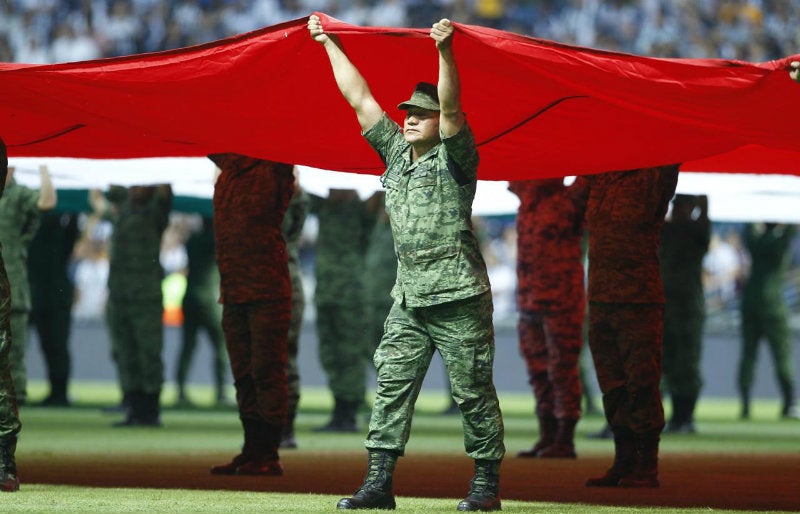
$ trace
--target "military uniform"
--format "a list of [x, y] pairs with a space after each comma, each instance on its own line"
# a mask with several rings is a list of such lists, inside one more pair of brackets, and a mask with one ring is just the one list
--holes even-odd
[[287, 419], [283, 432], [282, 447], [297, 447], [294, 438], [294, 421], [297, 414], [300, 398], [300, 380], [298, 364], [299, 341], [305, 309], [305, 298], [299, 254], [302, 232], [309, 209], [309, 196], [304, 190], [298, 187], [289, 204], [282, 226], [282, 232], [286, 242], [289, 271], [292, 291], [291, 322], [288, 333], [287, 374], [288, 395], [287, 408]]
[[220, 301], [224, 307], [222, 323], [233, 376], [239, 415], [244, 431], [245, 441], [242, 453], [227, 464], [213, 467], [212, 474], [255, 474], [278, 475], [282, 473], [278, 450], [287, 411], [287, 341], [291, 317], [292, 292], [286, 245], [281, 228], [292, 194], [294, 179], [291, 166], [234, 154], [216, 154], [209, 157], [222, 171], [215, 185], [214, 206], [215, 248], [221, 279]]
[[21, 404], [27, 400], [27, 376], [25, 362], [29, 317], [31, 309], [31, 294], [27, 266], [28, 248], [38, 228], [40, 221], [40, 212], [38, 206], [39, 192], [19, 184], [13, 178], [6, 187], [0, 202], [0, 240], [8, 278], [12, 292], [10, 322], [11, 331], [14, 335], [11, 341], [10, 358], [11, 371], [16, 388], [17, 402]]
[[162, 289], [163, 270], [159, 260], [162, 235], [167, 226], [173, 196], [169, 186], [137, 186], [130, 188], [111, 186], [108, 196], [117, 209], [112, 216], [114, 227], [109, 265], [107, 319], [111, 333], [112, 353], [117, 364], [121, 388], [130, 405], [127, 419], [118, 425], [160, 425], [160, 395], [164, 380], [163, 359], [163, 312]]
[[[21, 429], [16, 398], [15, 388], [10, 366], [10, 355], [12, 343], [12, 335], [10, 323], [12, 308], [12, 296], [11, 289], [2, 255], [0, 251], [0, 492], [16, 491], [19, 487], [19, 481], [16, 468], [15, 455], [17, 436]], [[0, 138], [0, 196], [3, 196], [8, 171], [6, 150], [5, 143]]]
[[616, 451], [615, 464], [604, 476], [586, 483], [590, 486], [610, 486], [653, 487], [658, 485], [657, 474], [658, 441], [665, 422], [659, 387], [662, 369], [663, 312], [664, 296], [658, 257], [660, 231], [668, 205], [677, 185], [678, 165], [605, 173], [588, 178], [590, 184], [586, 216], [589, 243], [588, 260], [589, 340], [603, 400], [606, 419], [614, 434]]
[[[672, 417], [667, 427], [668, 431], [693, 431], [693, 413], [702, 385], [700, 363], [705, 315], [705, 298], [702, 285], [703, 259], [709, 247], [712, 226], [705, 214], [696, 219], [668, 219], [662, 228], [659, 251], [662, 280], [664, 285], [665, 299], [663, 353], [663, 379], [672, 401]], [[676, 202], [690, 201], [680, 195]]]
[[[560, 178], [546, 180], [511, 182], [509, 189], [520, 197], [521, 202], [516, 219], [518, 237], [517, 256], [517, 302], [520, 313], [518, 327], [520, 352], [525, 359], [529, 380], [536, 398], [536, 411], [540, 429], [540, 439], [531, 451], [519, 453], [523, 457], [574, 457], [574, 428], [581, 415], [581, 385], [578, 371], [585, 307], [583, 256], [582, 252], [584, 201], [580, 193], [573, 195], [570, 188], [565, 188]], [[572, 188], [580, 187], [581, 181]]]
[[31, 290], [32, 307], [30, 321], [38, 333], [39, 341], [45, 360], [50, 388], [50, 393], [41, 404], [63, 406], [69, 404], [67, 392], [71, 368], [71, 358], [69, 348], [69, 341], [71, 326], [74, 285], [68, 273], [68, 267], [71, 260], [74, 246], [79, 234], [77, 213], [61, 212], [49, 212], [42, 216], [40, 226], [29, 247], [28, 267]]
[[465, 448], [469, 456], [480, 461], [500, 462], [505, 453], [503, 423], [492, 375], [494, 352], [493, 308], [487, 271], [471, 223], [472, 202], [475, 194], [478, 157], [473, 134], [467, 125], [412, 163], [410, 146], [404, 139], [399, 126], [385, 115], [364, 135], [386, 164], [386, 170], [381, 179], [386, 189], [386, 210], [390, 218], [398, 260], [397, 277], [392, 292], [394, 303], [386, 321], [385, 333], [374, 357], [378, 375], [378, 387], [365, 446], [370, 450], [389, 450], [402, 456], [409, 436], [413, 407], [434, 351], [439, 351], [446, 365], [453, 396], [459, 405], [463, 419]]
[[795, 404], [794, 389], [794, 373], [791, 356], [791, 336], [788, 321], [788, 311], [783, 295], [791, 240], [796, 232], [796, 227], [771, 224], [760, 234], [752, 224], [745, 227], [744, 241], [751, 258], [751, 270], [744, 287], [741, 304], [742, 324], [742, 351], [739, 369], [739, 385], [742, 403], [742, 417], [749, 417], [750, 392], [753, 381], [759, 340], [763, 337], [767, 339], [774, 361], [776, 374], [783, 398], [782, 415], [786, 417], [800, 417]]
[[356, 412], [365, 400], [369, 342], [367, 338], [363, 291], [364, 279], [364, 257], [374, 219], [355, 190], [331, 190], [328, 198], [311, 195], [310, 212], [318, 215], [319, 227], [315, 258], [316, 289], [314, 298], [320, 361], [328, 379], [328, 384], [335, 401], [332, 419], [319, 430], [345, 431], [356, 431]]
[[365, 276], [370, 278], [364, 284], [366, 316], [369, 327], [368, 331], [370, 343], [368, 349], [371, 359], [383, 336], [385, 321], [393, 303], [391, 291], [396, 279], [397, 257], [395, 253], [391, 225], [385, 211], [384, 203], [381, 201], [373, 229], [371, 232], [365, 260]]
[[191, 234], [185, 245], [188, 261], [185, 292], [182, 303], [183, 320], [182, 333], [182, 344], [179, 356], [176, 376], [178, 388], [179, 402], [188, 402], [185, 391], [187, 377], [192, 357], [196, 347], [198, 333], [201, 329], [205, 331], [212, 345], [214, 380], [217, 403], [225, 402], [225, 387], [229, 363], [221, 324], [222, 312], [218, 300], [220, 279], [215, 259], [213, 220], [209, 217], [204, 217], [202, 221], [203, 225], [201, 229]]

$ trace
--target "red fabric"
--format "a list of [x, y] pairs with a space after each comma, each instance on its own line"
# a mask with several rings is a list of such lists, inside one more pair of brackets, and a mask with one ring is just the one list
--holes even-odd
[[[462, 103], [480, 146], [482, 179], [515, 179], [590, 173], [682, 162], [684, 170], [799, 174], [800, 170], [800, 140], [796, 117], [800, 112], [800, 86], [788, 79], [788, 64], [800, 55], [758, 64], [718, 60], [664, 60], [578, 48], [481, 27], [458, 24], [454, 42], [462, 83]], [[337, 90], [324, 49], [310, 38], [303, 18], [225, 40], [168, 52], [68, 64], [46, 65], [0, 64], [0, 131], [13, 156], [116, 158], [170, 156], [199, 156], [220, 152], [234, 152], [277, 161], [335, 170], [375, 173], [383, 171], [381, 162], [360, 135], [357, 119]], [[350, 26], [321, 14], [327, 31], [339, 34], [350, 57], [370, 83], [374, 95], [392, 117], [401, 120], [396, 104], [408, 97], [416, 81], [437, 81], [437, 53], [426, 29], [396, 29]]]

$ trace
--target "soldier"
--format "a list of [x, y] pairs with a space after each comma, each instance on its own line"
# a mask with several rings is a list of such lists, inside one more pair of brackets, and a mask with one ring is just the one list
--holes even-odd
[[215, 249], [221, 279], [220, 300], [223, 306], [222, 323], [234, 381], [238, 410], [244, 433], [244, 444], [241, 452], [228, 463], [211, 467], [211, 474], [234, 475], [283, 475], [278, 450], [287, 413], [287, 341], [291, 318], [291, 282], [286, 245], [281, 228], [293, 191], [292, 166], [231, 153], [209, 155], [221, 172], [215, 184], [214, 206]]
[[310, 212], [317, 215], [319, 223], [315, 260], [316, 288], [314, 297], [320, 361], [328, 379], [328, 385], [333, 395], [335, 404], [331, 419], [316, 431], [357, 432], [356, 415], [365, 398], [369, 342], [366, 338], [366, 326], [363, 298], [364, 259], [369, 235], [374, 219], [354, 189], [331, 189], [327, 198], [311, 195]]
[[791, 355], [791, 335], [788, 322], [789, 314], [783, 295], [791, 241], [796, 232], [796, 226], [767, 223], [759, 227], [749, 223], [745, 228], [744, 241], [751, 258], [751, 269], [744, 286], [741, 304], [742, 326], [742, 351], [739, 368], [739, 384], [742, 406], [741, 417], [747, 419], [750, 415], [750, 392], [752, 385], [759, 341], [762, 337], [766, 338], [773, 357], [777, 379], [782, 393], [783, 403], [781, 414], [784, 419], [800, 419], [800, 412], [795, 404], [794, 389], [794, 374]]
[[[671, 215], [662, 228], [659, 255], [665, 299], [663, 353], [663, 378], [672, 401], [672, 416], [666, 428], [666, 432], [683, 433], [695, 433], [693, 414], [702, 385], [700, 363], [705, 315], [705, 299], [702, 282], [703, 259], [710, 245], [711, 226], [707, 213], [707, 197], [678, 194], [673, 198]], [[692, 214], [697, 210], [697, 218]]]
[[176, 377], [178, 389], [178, 405], [192, 405], [186, 393], [186, 380], [197, 341], [198, 334], [201, 329], [207, 334], [212, 346], [216, 405], [228, 405], [225, 389], [229, 364], [221, 322], [222, 315], [221, 307], [217, 301], [219, 293], [219, 273], [215, 259], [213, 220], [211, 216], [202, 215], [200, 228], [193, 232], [186, 241], [187, 264], [186, 288], [182, 303], [183, 320], [182, 333], [182, 343], [179, 355]]
[[664, 292], [659, 268], [658, 249], [660, 231], [668, 205], [677, 184], [679, 164], [658, 167], [606, 173], [581, 179], [590, 182], [586, 218], [589, 241], [588, 262], [589, 342], [603, 399], [605, 417], [614, 435], [615, 457], [613, 466], [601, 477], [588, 479], [586, 486], [658, 487], [658, 448], [664, 417], [660, 393]]
[[51, 211], [42, 216], [39, 228], [29, 247], [28, 270], [30, 279], [32, 307], [30, 321], [37, 331], [46, 366], [50, 388], [48, 396], [40, 403], [44, 406], [69, 406], [68, 385], [71, 369], [71, 358], [69, 348], [69, 341], [72, 317], [71, 312], [74, 294], [74, 285], [68, 270], [72, 257], [73, 249], [79, 236], [78, 221], [78, 214], [74, 212], [57, 212]]
[[386, 210], [390, 219], [398, 260], [396, 283], [392, 292], [394, 303], [386, 319], [385, 332], [374, 358], [378, 376], [377, 390], [365, 446], [369, 453], [369, 467], [364, 483], [353, 496], [339, 500], [338, 509], [396, 508], [391, 483], [397, 458], [403, 455], [410, 431], [414, 405], [434, 351], [438, 350], [445, 363], [453, 394], [461, 409], [466, 452], [474, 461], [475, 471], [467, 497], [458, 504], [458, 511], [500, 510], [499, 467], [504, 454], [502, 418], [492, 377], [494, 350], [493, 306], [487, 271], [471, 221], [471, 209], [476, 187], [478, 156], [475, 141], [461, 108], [459, 79], [452, 47], [454, 27], [446, 18], [435, 24], [430, 33], [438, 48], [439, 84], [418, 83], [410, 99], [397, 107], [406, 112], [403, 130], [389, 118], [370, 92], [367, 82], [347, 57], [337, 37], [324, 33], [319, 17], [312, 15], [307, 23], [311, 37], [324, 47], [341, 93], [354, 110], [365, 137], [387, 165], [381, 180], [386, 189]]
[[296, 448], [297, 444], [294, 432], [294, 425], [300, 399], [300, 378], [297, 360], [299, 349], [299, 340], [303, 321], [305, 306], [305, 298], [299, 254], [302, 232], [309, 209], [309, 195], [300, 187], [295, 167], [295, 176], [294, 191], [282, 224], [282, 232], [286, 243], [292, 292], [291, 322], [288, 335], [287, 374], [288, 394], [286, 423], [283, 430], [280, 448]]
[[[11, 492], [19, 490], [19, 481], [15, 460], [16, 440], [22, 426], [19, 420], [14, 382], [12, 377], [9, 358], [12, 344], [12, 335], [10, 321], [12, 308], [11, 303], [11, 289], [2, 256], [0, 251], [0, 492]], [[3, 196], [8, 174], [8, 164], [5, 142], [0, 137], [0, 197]]]
[[160, 395], [164, 380], [163, 359], [163, 309], [162, 290], [163, 270], [159, 260], [162, 235], [167, 226], [172, 203], [172, 191], [169, 184], [148, 186], [110, 186], [107, 200], [98, 189], [90, 192], [90, 202], [95, 212], [111, 220], [114, 228], [112, 236], [108, 284], [107, 321], [111, 335], [112, 356], [117, 365], [120, 384], [127, 407], [125, 420], [113, 424], [119, 427], [160, 426]]
[[364, 285], [366, 316], [369, 327], [368, 331], [370, 344], [368, 348], [370, 360], [373, 356], [374, 352], [383, 336], [386, 317], [393, 303], [391, 291], [396, 279], [397, 258], [395, 253], [391, 226], [385, 207], [384, 201], [385, 193], [381, 190], [370, 201], [368, 207], [374, 211], [376, 215], [375, 223], [370, 235], [365, 260], [364, 275], [369, 278]]
[[31, 308], [31, 296], [27, 265], [28, 248], [39, 226], [41, 213], [53, 209], [58, 201], [47, 166], [41, 166], [39, 171], [40, 175], [40, 187], [38, 191], [19, 184], [14, 179], [15, 167], [9, 167], [4, 183], [5, 191], [0, 201], [0, 241], [3, 246], [2, 252], [12, 292], [10, 323], [13, 336], [11, 342], [10, 359], [11, 371], [15, 385], [18, 405], [24, 404], [27, 399], [27, 376], [25, 364], [25, 357], [29, 319]]
[[539, 425], [539, 439], [531, 450], [518, 452], [517, 457], [575, 458], [574, 431], [581, 414], [581, 385], [577, 368], [583, 341], [582, 337], [585, 305], [582, 241], [585, 194], [575, 190], [586, 183], [581, 180], [568, 189], [560, 178], [511, 182], [509, 187], [521, 200], [516, 219], [518, 236], [517, 263], [517, 302], [520, 312], [518, 326], [520, 352], [525, 360], [529, 378], [536, 400], [536, 413]]

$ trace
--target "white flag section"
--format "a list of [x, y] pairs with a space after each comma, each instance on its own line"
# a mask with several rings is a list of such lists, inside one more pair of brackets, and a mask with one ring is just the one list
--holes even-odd
[[[161, 158], [106, 160], [59, 158], [11, 158], [9, 164], [17, 168], [15, 176], [19, 182], [34, 188], [39, 186], [38, 167], [47, 164], [57, 189], [82, 189], [95, 188], [106, 189], [110, 184], [135, 185], [171, 183], [176, 195], [206, 198], [213, 197], [214, 166], [207, 158]], [[709, 195], [709, 217], [714, 221], [727, 222], [768, 221], [800, 224], [800, 177], [781, 175], [702, 173], [680, 173], [678, 193]], [[378, 176], [329, 171], [299, 166], [300, 183], [308, 191], [324, 197], [330, 188], [356, 189], [364, 199], [382, 187]], [[473, 212], [480, 216], [514, 214], [519, 203], [517, 197], [507, 190], [507, 181], [479, 181]]]

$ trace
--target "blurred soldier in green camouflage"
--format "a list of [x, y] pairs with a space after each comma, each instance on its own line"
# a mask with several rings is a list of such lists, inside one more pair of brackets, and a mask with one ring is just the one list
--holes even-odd
[[310, 212], [317, 215], [319, 223], [315, 257], [316, 288], [314, 297], [320, 361], [328, 379], [328, 384], [335, 401], [332, 417], [326, 425], [319, 427], [318, 431], [353, 432], [358, 430], [356, 419], [358, 409], [364, 403], [366, 391], [366, 376], [370, 343], [367, 339], [363, 292], [364, 278], [364, 257], [374, 219], [355, 189], [331, 189], [327, 198], [311, 195]]
[[517, 215], [517, 303], [520, 312], [518, 326], [520, 352], [525, 360], [530, 384], [536, 397], [536, 413], [539, 425], [539, 439], [531, 450], [519, 452], [518, 457], [561, 458], [575, 458], [574, 431], [581, 414], [582, 393], [578, 365], [581, 350], [585, 308], [585, 293], [582, 243], [585, 196], [579, 189], [585, 185], [584, 180], [565, 188], [562, 178], [510, 182], [509, 187], [521, 200]]
[[365, 269], [364, 276], [369, 278], [365, 281], [364, 287], [366, 316], [368, 324], [369, 358], [372, 359], [375, 350], [383, 337], [385, 321], [393, 303], [391, 291], [396, 279], [397, 265], [397, 257], [395, 253], [390, 221], [385, 210], [385, 194], [382, 190], [368, 202], [374, 204], [367, 206], [375, 211], [376, 217], [374, 227], [370, 234], [368, 247], [365, 259]]
[[201, 219], [201, 225], [191, 233], [185, 244], [187, 260], [186, 288], [182, 303], [183, 320], [181, 348], [179, 353], [176, 377], [179, 405], [188, 406], [192, 404], [186, 393], [186, 381], [197, 342], [201, 328], [207, 334], [212, 347], [215, 390], [215, 398], [217, 405], [226, 405], [229, 401], [226, 396], [225, 389], [229, 363], [221, 324], [222, 310], [218, 302], [220, 279], [215, 257], [213, 218], [205, 214]]
[[[700, 366], [705, 315], [705, 299], [702, 282], [703, 259], [710, 245], [711, 226], [707, 213], [707, 197], [679, 194], [673, 199], [671, 216], [662, 226], [659, 255], [665, 298], [663, 356], [663, 373], [664, 383], [671, 397], [672, 415], [665, 432], [695, 433], [694, 410], [702, 385]], [[697, 209], [697, 216], [692, 215]]]
[[796, 226], [767, 223], [757, 227], [751, 223], [745, 226], [744, 241], [751, 258], [751, 269], [744, 286], [741, 304], [742, 326], [742, 352], [740, 360], [738, 379], [742, 405], [742, 418], [750, 418], [750, 393], [752, 386], [759, 342], [762, 337], [766, 338], [773, 357], [776, 375], [783, 399], [781, 415], [785, 418], [800, 418], [794, 395], [794, 373], [791, 355], [791, 338], [788, 309], [783, 296], [791, 241], [796, 233]]
[[[16, 397], [9, 359], [11, 349], [12, 335], [10, 322], [11, 314], [11, 289], [2, 256], [0, 251], [0, 491], [7, 492], [18, 491], [19, 485], [15, 457], [17, 438], [21, 428], [18, 413]], [[0, 198], [4, 195], [8, 173], [8, 165], [6, 147], [4, 142], [0, 137]]]
[[160, 395], [164, 380], [163, 359], [163, 309], [162, 290], [163, 270], [160, 263], [160, 252], [162, 235], [167, 226], [172, 203], [172, 191], [169, 184], [147, 186], [111, 186], [108, 192], [108, 202], [98, 190], [90, 192], [90, 201], [96, 213], [111, 220], [114, 227], [111, 242], [108, 285], [107, 321], [111, 335], [112, 357], [116, 363], [123, 396], [128, 401], [126, 418], [114, 426], [160, 426]]
[[578, 179], [590, 183], [586, 215], [589, 244], [588, 258], [589, 342], [603, 399], [605, 417], [614, 435], [615, 457], [613, 466], [601, 477], [588, 479], [586, 485], [592, 487], [658, 487], [658, 449], [664, 418], [659, 385], [662, 371], [663, 314], [664, 294], [658, 259], [659, 236], [669, 202], [677, 185], [679, 165], [604, 173]]
[[309, 209], [309, 195], [300, 187], [295, 167], [295, 175], [294, 192], [283, 221], [282, 230], [287, 248], [289, 271], [291, 277], [292, 301], [291, 322], [288, 334], [287, 373], [288, 395], [286, 423], [284, 427], [281, 439], [281, 448], [296, 448], [297, 444], [294, 433], [294, 422], [297, 414], [300, 397], [300, 378], [297, 360], [299, 348], [299, 341], [305, 308], [305, 298], [299, 254], [302, 232]]
[[439, 351], [445, 363], [454, 397], [461, 410], [466, 452], [474, 461], [475, 470], [468, 495], [456, 506], [459, 511], [500, 510], [499, 467], [504, 454], [502, 415], [493, 382], [494, 332], [492, 317], [493, 306], [487, 271], [471, 221], [472, 202], [476, 191], [478, 156], [475, 140], [461, 107], [459, 78], [452, 47], [454, 27], [446, 18], [433, 25], [430, 34], [438, 49], [439, 84], [418, 83], [410, 99], [397, 107], [406, 112], [403, 129], [386, 115], [369, 90], [368, 84], [343, 51], [339, 39], [324, 32], [319, 18], [313, 14], [308, 21], [310, 36], [325, 48], [339, 89], [354, 110], [365, 137], [387, 166], [381, 180], [386, 189], [386, 210], [390, 218], [398, 260], [396, 283], [392, 292], [394, 303], [386, 321], [386, 331], [374, 357], [379, 380], [365, 447], [369, 450], [369, 466], [365, 481], [352, 497], [344, 498], [336, 506], [341, 509], [396, 508], [391, 481], [397, 458], [403, 454], [409, 437], [414, 406], [434, 351]]
[[56, 204], [56, 193], [46, 166], [40, 166], [40, 187], [38, 191], [19, 184], [14, 180], [14, 167], [9, 167], [5, 182], [5, 191], [0, 202], [0, 242], [3, 246], [2, 252], [12, 292], [11, 330], [14, 335], [12, 341], [10, 358], [11, 370], [15, 385], [18, 405], [24, 404], [27, 399], [27, 376], [25, 364], [29, 318], [31, 307], [31, 294], [27, 266], [28, 248], [39, 226], [41, 212], [53, 209]]

